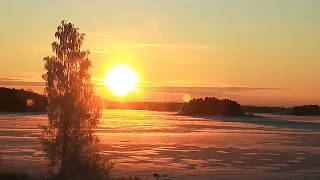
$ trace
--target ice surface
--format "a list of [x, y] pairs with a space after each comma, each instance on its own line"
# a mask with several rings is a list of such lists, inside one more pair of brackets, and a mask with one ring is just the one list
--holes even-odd
[[[178, 116], [173, 113], [154, 112], [150, 111], [116, 110], [104, 110], [97, 132], [101, 139], [100, 152], [116, 160], [116, 168], [114, 173], [139, 175], [152, 180], [152, 174], [156, 172], [161, 175], [166, 175], [161, 179], [202, 179], [206, 180], [221, 179], [320, 179], [320, 117], [303, 117], [272, 115], [264, 115], [264, 117], [246, 118], [224, 117], [198, 117]], [[3, 156], [4, 162], [7, 166], [21, 170], [31, 171], [45, 163], [39, 142], [37, 138], [40, 132], [38, 125], [47, 123], [46, 115], [10, 114], [0, 114], [0, 146]]]

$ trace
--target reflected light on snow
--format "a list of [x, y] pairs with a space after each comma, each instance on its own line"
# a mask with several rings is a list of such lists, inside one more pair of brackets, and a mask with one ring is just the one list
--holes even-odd
[[[175, 113], [146, 111], [124, 110], [110, 110], [104, 110], [96, 132], [100, 139], [101, 154], [116, 160], [116, 172], [123, 174], [130, 172], [136, 175], [152, 175], [156, 169], [159, 175], [165, 174], [171, 179], [193, 179], [195, 173], [202, 179], [210, 179], [220, 172], [258, 172], [270, 174], [274, 171], [288, 171], [293, 170], [297, 172], [294, 177], [298, 179], [309, 173], [313, 170], [318, 173], [320, 157], [320, 130], [291, 128], [268, 123], [264, 125], [260, 121], [268, 121], [272, 119], [257, 119], [250, 121], [246, 119], [227, 117], [198, 118], [185, 116], [179, 116]], [[42, 165], [43, 155], [37, 136], [40, 132], [37, 126], [47, 124], [47, 115], [35, 115], [21, 114], [14, 115], [0, 114], [0, 149], [3, 153], [3, 161], [13, 167], [26, 170], [30, 169], [31, 173], [34, 167]], [[319, 127], [320, 118], [313, 120], [313, 127]], [[291, 122], [291, 116], [282, 116], [279, 121], [287, 120]], [[303, 117], [299, 117], [299, 122], [309, 122]]]

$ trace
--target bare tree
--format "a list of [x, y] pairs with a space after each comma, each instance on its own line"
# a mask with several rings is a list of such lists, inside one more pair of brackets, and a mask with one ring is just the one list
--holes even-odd
[[81, 48], [84, 40], [85, 34], [80, 34], [78, 29], [73, 24], [62, 21], [60, 26], [58, 26], [55, 35], [58, 41], [52, 43], [53, 56], [44, 58], [46, 74], [42, 75], [45, 82], [45, 93], [47, 97], [48, 103], [47, 111], [48, 115], [48, 125], [43, 127], [43, 132], [39, 138], [42, 143], [43, 149], [50, 162], [50, 167], [59, 167], [59, 173], [63, 178], [80, 177], [86, 179], [97, 179], [104, 178], [108, 173], [113, 164], [106, 160], [102, 159], [97, 150], [97, 145], [98, 139], [93, 130], [98, 124], [101, 114], [102, 104], [100, 99], [94, 93], [94, 86], [90, 80], [91, 76], [88, 70], [92, 67], [92, 63], [88, 56], [90, 51], [83, 51]]

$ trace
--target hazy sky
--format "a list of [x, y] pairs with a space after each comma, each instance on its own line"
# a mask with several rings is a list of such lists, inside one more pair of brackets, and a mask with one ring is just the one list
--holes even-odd
[[[210, 95], [225, 98], [235, 99], [244, 104], [291, 105], [306, 103], [320, 103], [320, 1], [316, 0], [91, 0], [57, 0], [53, 1], [35, 0], [1, 0], [0, 11], [0, 47], [1, 51], [0, 86], [10, 86], [30, 88], [43, 93], [41, 74], [44, 72], [42, 57], [52, 54], [50, 45], [54, 40], [54, 33], [61, 20], [65, 19], [79, 27], [81, 32], [87, 33], [85, 44], [85, 48], [91, 50], [91, 58], [95, 66], [92, 72], [94, 78], [102, 78], [109, 66], [117, 62], [127, 62], [137, 69], [141, 77], [142, 83], [148, 85], [139, 97], [150, 100], [182, 100], [183, 93], [189, 93], [193, 97]], [[98, 87], [97, 91], [100, 95], [111, 98], [104, 87]]]

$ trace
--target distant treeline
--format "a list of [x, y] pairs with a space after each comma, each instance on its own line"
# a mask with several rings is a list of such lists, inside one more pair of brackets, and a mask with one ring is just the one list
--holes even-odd
[[293, 107], [290, 113], [291, 115], [295, 115], [310, 116], [319, 116], [320, 114], [320, 106], [316, 105], [302, 105], [304, 106], [299, 106]]
[[124, 109], [139, 110], [143, 110], [160, 111], [177, 112], [180, 108], [182, 104], [183, 103], [175, 102], [121, 102], [109, 101], [105, 101], [105, 107], [109, 109]]
[[180, 109], [179, 114], [184, 115], [209, 115], [230, 116], [243, 116], [245, 115], [241, 105], [234, 101], [226, 99], [222, 100], [220, 100], [214, 97], [207, 97], [203, 99], [201, 98], [197, 99], [193, 99], [187, 103], [183, 104]]
[[[105, 107], [109, 109], [121, 109], [142, 110], [146, 110], [161, 111], [176, 112], [180, 110], [180, 107], [185, 103], [175, 102], [123, 102], [109, 101], [105, 101]], [[241, 106], [244, 112], [253, 113], [275, 113], [288, 114], [292, 108], [280, 107], [257, 106], [255, 106], [243, 105], [245, 106]], [[194, 100], [191, 101], [195, 101], [195, 98]]]
[[281, 108], [280, 106], [278, 107], [259, 106], [253, 106], [243, 105], [242, 108], [245, 112], [252, 113], [271, 113], [284, 114], [288, 114], [292, 108], [287, 108], [282, 106]]
[[[187, 103], [189, 108], [192, 107], [189, 111], [192, 113], [196, 114], [199, 112], [204, 112], [204, 114], [213, 114], [217, 113], [218, 114], [223, 113], [221, 114], [226, 114], [231, 113], [226, 110], [226, 106], [233, 106], [232, 108], [239, 109], [236, 111], [240, 114], [245, 113], [268, 113], [275, 114], [298, 115], [319, 115], [319, 105], [306, 105], [293, 107], [287, 107], [279, 106], [277, 107], [259, 106], [241, 105], [242, 112], [241, 113], [238, 105], [235, 101], [227, 100], [220, 100], [218, 101], [222, 103], [218, 103], [213, 106], [202, 105], [194, 105], [197, 104], [201, 104], [202, 101], [206, 101], [206, 103], [210, 102], [214, 104], [213, 100], [219, 100], [213, 97], [205, 97], [207, 98], [193, 99], [188, 103], [170, 102], [124, 102], [106, 101], [105, 100], [106, 104], [105, 108], [112, 109], [122, 109], [141, 110], [164, 111], [173, 112], [177, 112], [185, 108]], [[210, 113], [208, 112], [213, 111]]]
[[[250, 113], [273, 113], [280, 114], [303, 115], [320, 115], [320, 107], [317, 105], [309, 105], [297, 106], [292, 108], [282, 107], [253, 106], [244, 105], [240, 106], [237, 102], [229, 100], [219, 100], [213, 97], [205, 97], [207, 98], [193, 99], [189, 103], [171, 102], [125, 102], [105, 101], [105, 108], [112, 109], [120, 109], [143, 110], [178, 112], [180, 109], [191, 114], [242, 114], [243, 112]], [[0, 87], [0, 112], [46, 112], [47, 101], [44, 95], [41, 95], [30, 90]], [[240, 111], [239, 105], [242, 109]]]
[[44, 112], [46, 111], [47, 101], [45, 97], [45, 96], [36, 93], [30, 90], [19, 89], [15, 89], [0, 87], [0, 111], [3, 112]]
[[269, 113], [276, 114], [293, 115], [297, 115], [306, 116], [310, 115], [311, 116], [320, 115], [320, 106], [316, 105], [301, 105], [303, 106], [287, 107], [276, 107], [258, 106], [242, 106], [242, 108], [245, 112], [252, 113]]

